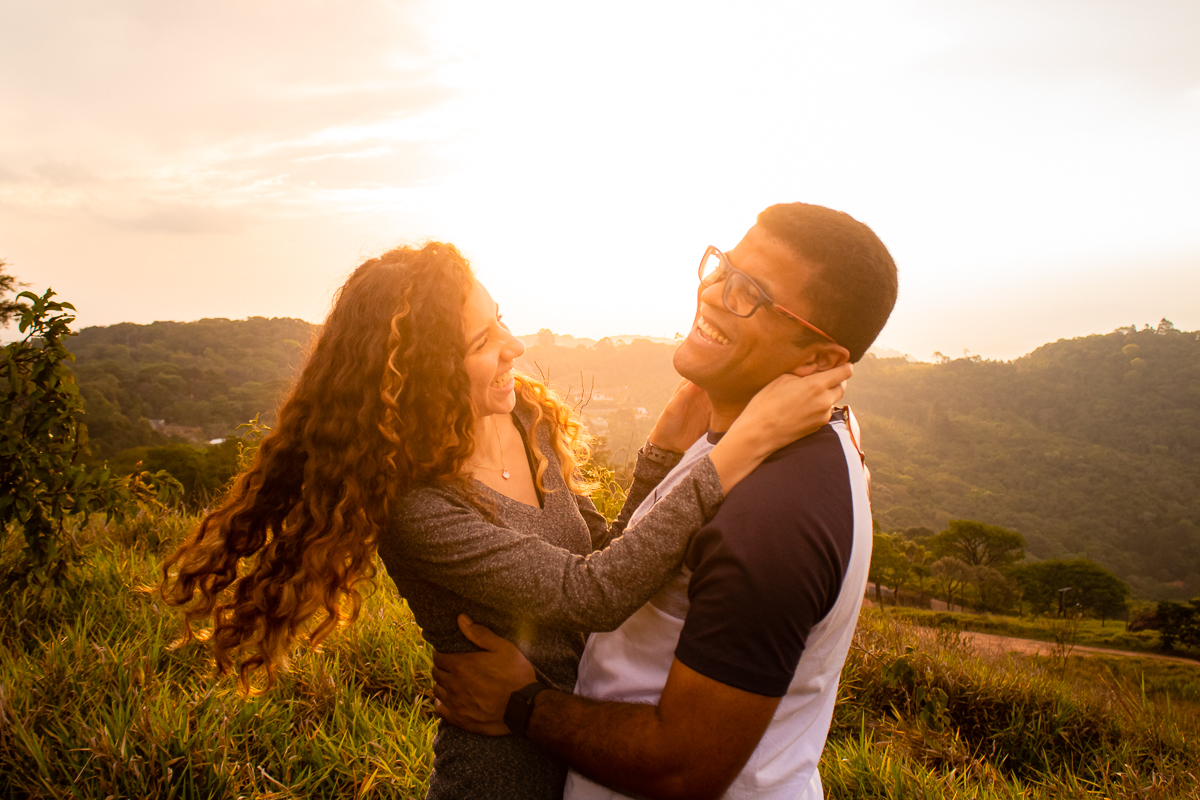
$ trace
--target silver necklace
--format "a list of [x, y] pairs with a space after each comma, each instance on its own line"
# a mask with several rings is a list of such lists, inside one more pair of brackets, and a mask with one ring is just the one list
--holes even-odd
[[505, 461], [501, 439], [498, 426], [494, 421], [493, 423], [496, 434], [498, 446], [500, 450], [501, 458], [501, 475], [503, 479], [508, 480], [510, 476], [510, 474], [505, 465]]

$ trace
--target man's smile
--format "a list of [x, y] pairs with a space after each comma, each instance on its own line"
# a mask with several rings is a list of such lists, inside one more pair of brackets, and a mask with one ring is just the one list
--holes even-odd
[[696, 322], [696, 330], [699, 338], [704, 342], [713, 344], [726, 345], [730, 344], [730, 340], [717, 328], [714, 326], [701, 315], [698, 315]]

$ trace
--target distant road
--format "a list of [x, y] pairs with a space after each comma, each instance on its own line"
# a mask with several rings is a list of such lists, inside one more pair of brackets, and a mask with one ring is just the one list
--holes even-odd
[[[961, 635], [971, 641], [978, 650], [989, 651], [1016, 652], [1033, 655], [1052, 655], [1054, 644], [1049, 642], [1009, 637], [969, 631], [962, 631]], [[1069, 651], [1071, 655], [1102, 654], [1146, 658], [1182, 663], [1200, 667], [1200, 662], [1186, 658], [1149, 653], [1076, 645]]]

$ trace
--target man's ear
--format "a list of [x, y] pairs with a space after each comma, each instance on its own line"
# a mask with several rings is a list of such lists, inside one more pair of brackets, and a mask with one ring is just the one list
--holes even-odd
[[811, 345], [805, 348], [801, 355], [801, 359], [792, 372], [801, 377], [835, 368], [849, 361], [849, 353], [847, 349], [839, 345], [821, 342]]

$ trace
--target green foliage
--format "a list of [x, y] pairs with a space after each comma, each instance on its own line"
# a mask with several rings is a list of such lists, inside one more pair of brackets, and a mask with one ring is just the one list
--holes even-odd
[[270, 425], [280, 396], [287, 390], [303, 362], [305, 348], [317, 327], [301, 320], [257, 317], [245, 320], [207, 319], [188, 323], [158, 322], [148, 325], [125, 324], [82, 329], [75, 345], [75, 374], [86, 402], [92, 458], [110, 460], [129, 448], [162, 446], [173, 440], [202, 445], [210, 440], [234, 436], [238, 426], [259, 414]]
[[[103, 525], [96, 519], [78, 535], [96, 557], [80, 568], [79, 591], [55, 596], [52, 603], [16, 602], [0, 622], [0, 797], [421, 797], [426, 791], [437, 721], [432, 709], [430, 654], [407, 607], [384, 577], [367, 600], [355, 629], [333, 636], [318, 652], [301, 647], [279, 686], [263, 696], [245, 700], [230, 679], [213, 678], [211, 659], [202, 645], [175, 646], [174, 614], [141, 587], [157, 581], [162, 558], [199, 519], [161, 511]], [[1057, 672], [1042, 658], [976, 655], [953, 631], [928, 632], [869, 609], [864, 614], [845, 667], [830, 738], [820, 766], [827, 797], [836, 798], [1111, 798], [1115, 800], [1195, 796], [1200, 712], [1200, 667], [1130, 659], [1071, 658], [1066, 672]]]
[[961, 606], [966, 587], [970, 584], [974, 576], [973, 568], [955, 556], [944, 556], [934, 561], [930, 566], [931, 575], [935, 587], [945, 599], [948, 609], [953, 609], [956, 596]]
[[[975, 519], [1023, 533], [1028, 553], [1041, 559], [1091, 559], [1118, 575], [1138, 598], [1183, 600], [1200, 592], [1200, 339], [1162, 324], [1155, 329], [1121, 331], [1052, 343], [1010, 363], [964, 358], [933, 364], [867, 357], [858, 364], [846, 398], [860, 417], [873, 481], [873, 510], [884, 531], [946, 528], [951, 519]], [[260, 412], [269, 425], [275, 402], [293, 378], [313, 328], [300, 320], [245, 319], [86, 328], [78, 339], [76, 372], [86, 404], [93, 459], [110, 458], [129, 448], [162, 446], [173, 436], [196, 443], [232, 435], [236, 425]], [[608, 340], [593, 347], [569, 347], [545, 337], [529, 347], [519, 366], [532, 374], [544, 374], [571, 403], [588, 400], [584, 414], [613, 468], [622, 473], [679, 380], [671, 365], [673, 346], [638, 339], [627, 345]], [[156, 432], [149, 421], [164, 421]]]
[[[1013, 576], [1021, 588], [1024, 602], [1035, 615], [1056, 612], [1063, 603], [1102, 620], [1115, 618], [1124, 614], [1128, 605], [1129, 587], [1115, 575], [1094, 562], [1086, 559], [1061, 560], [1052, 559], [1044, 561], [1020, 565], [1014, 569]], [[1062, 589], [1070, 589], [1063, 594]]]
[[594, 457], [580, 466], [580, 471], [585, 481], [595, 487], [590, 496], [598, 511], [611, 522], [618, 516], [624, 504], [627, 494], [626, 490], [621, 487], [617, 474], [603, 460]]
[[162, 514], [137, 516], [123, 523], [91, 526], [80, 534], [96, 556], [80, 569], [80, 591], [56, 596], [53, 604], [16, 602], [9, 614], [0, 615], [0, 797], [232, 798], [321, 797], [411, 798], [423, 796], [432, 764], [431, 746], [437, 720], [432, 710], [430, 654], [408, 609], [389, 583], [368, 597], [352, 636], [335, 636], [319, 651], [299, 650], [281, 684], [268, 695], [245, 700], [231, 678], [215, 679], [211, 659], [204, 645], [175, 646], [176, 614], [140, 586], [157, 581], [162, 557], [199, 518]]
[[157, 487], [170, 491], [177, 486], [164, 474], [153, 476], [142, 473], [127, 478], [114, 476], [108, 468], [90, 468], [80, 462], [80, 452], [87, 440], [86, 429], [79, 420], [82, 409], [80, 394], [68, 366], [71, 356], [63, 340], [72, 335], [73, 305], [52, 300], [55, 293], [49, 289], [41, 297], [27, 291], [18, 296], [30, 302], [20, 310], [19, 330], [25, 337], [6, 346], [0, 368], [0, 508], [0, 545], [6, 545], [10, 530], [16, 530], [23, 536], [23, 546], [14, 559], [6, 557], [0, 565], [0, 587], [62, 586], [69, 568], [84, 557], [70, 529], [84, 523], [89, 515], [102, 510], [110, 520], [137, 510], [139, 504], [155, 503]]
[[18, 284], [15, 277], [9, 274], [5, 274], [7, 263], [4, 259], [0, 259], [0, 326], [7, 325], [11, 319], [19, 316], [25, 305], [17, 299], [10, 299], [5, 296], [15, 291]]
[[1160, 601], [1157, 606], [1153, 623], [1149, 627], [1159, 631], [1164, 648], [1171, 649], [1178, 643], [1186, 647], [1200, 647], [1200, 598], [1195, 598], [1188, 605], [1169, 601]]
[[1025, 541], [1021, 534], [996, 526], [970, 520], [951, 520], [948, 528], [930, 539], [929, 543], [936, 556], [953, 556], [973, 567], [983, 566], [998, 569], [1008, 566], [1023, 558]]
[[890, 587], [893, 592], [893, 605], [898, 605], [901, 591], [912, 583], [922, 585], [930, 575], [930, 554], [922, 542], [910, 538], [902, 533], [887, 533], [875, 532], [874, 537], [869, 576], [869, 581], [875, 584], [877, 602], [882, 604], [881, 584]]
[[[893, 617], [923, 627], [970, 631], [1054, 643], [1058, 634], [1054, 618], [1047, 616], [1018, 616], [968, 613], [937, 612], [923, 609], [901, 608], [889, 612]], [[1100, 619], [1080, 619], [1077, 631], [1075, 645], [1134, 652], [1157, 653], [1162, 650], [1159, 632], [1149, 629], [1128, 629], [1124, 626], [1105, 625]], [[1200, 649], [1194, 654], [1200, 658]]]
[[1042, 658], [1005, 655], [980, 655], [953, 631], [923, 631], [870, 608], [863, 613], [843, 674], [830, 737], [820, 768], [827, 797], [1131, 798], [1195, 796], [1198, 721], [1195, 702], [1145, 692], [1143, 674], [1163, 668], [1155, 664], [1137, 665], [1144, 672], [1123, 674], [1072, 655], [1064, 672]]
[[[973, 518], [1023, 532], [1029, 552], [1043, 559], [1088, 558], [1115, 572], [1138, 597], [1184, 599], [1200, 591], [1200, 345], [1197, 335], [1163, 327], [1162, 332], [1129, 330], [1054, 342], [1010, 363], [956, 358], [939, 365], [868, 357], [858, 364], [846, 396], [860, 418], [873, 481], [873, 511], [886, 531], [922, 525], [942, 529], [951, 518]], [[1134, 357], [1146, 363], [1141, 372], [1129, 363]]]
[[192, 509], [198, 509], [211, 503], [239, 470], [239, 454], [243, 446], [241, 440], [230, 438], [219, 444], [202, 449], [192, 445], [177, 442], [153, 447], [132, 448], [119, 453], [112, 463], [113, 471], [119, 474], [127, 474], [140, 468], [150, 472], [165, 471], [181, 483], [185, 503]]

